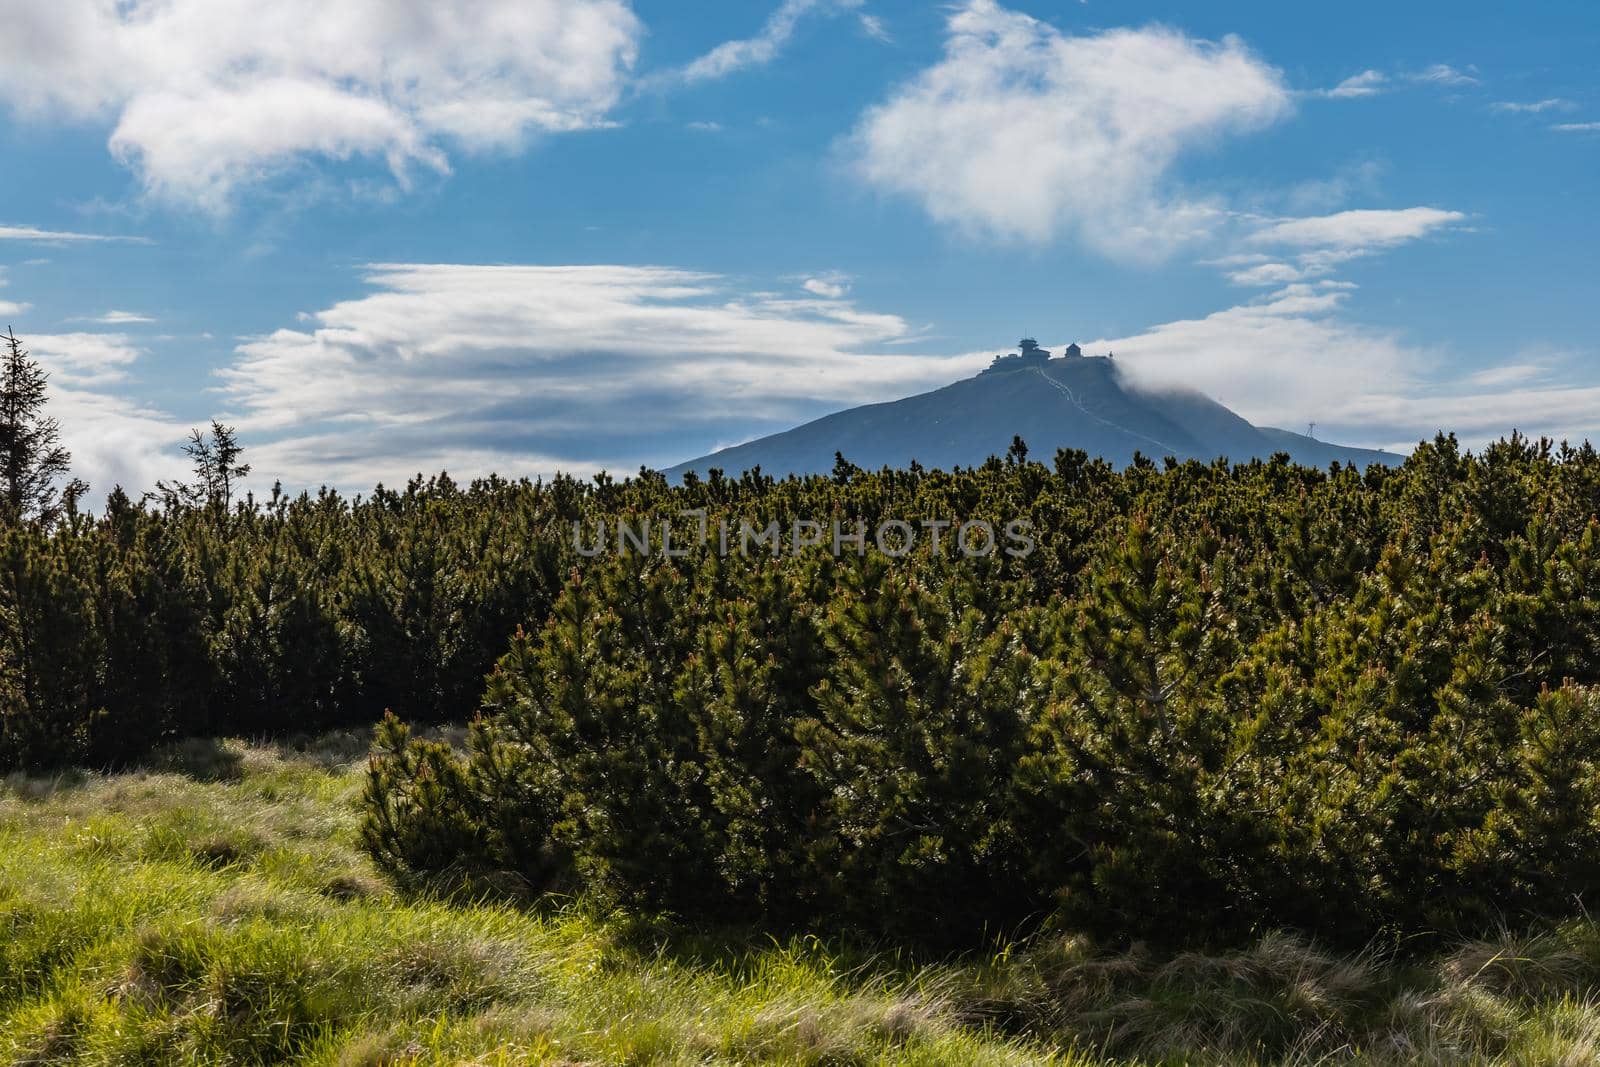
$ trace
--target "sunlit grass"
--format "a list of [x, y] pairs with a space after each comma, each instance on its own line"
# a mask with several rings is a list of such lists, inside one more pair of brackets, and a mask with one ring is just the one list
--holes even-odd
[[507, 906], [398, 899], [354, 846], [358, 776], [355, 766], [276, 749], [235, 747], [181, 754], [191, 772], [8, 781], [0, 809], [0, 1048], [11, 1062], [376, 1064], [413, 1062], [544, 1063], [1050, 1063], [1044, 1052], [963, 1026], [944, 1005], [922, 998], [911, 984], [852, 973], [816, 944], [773, 945], [751, 951], [731, 970], [676, 959], [668, 950], [641, 949], [628, 925], [572, 908], [538, 914]]
[[1270, 936], [1238, 952], [1210, 956], [1100, 951], [1082, 940], [1060, 936], [979, 958], [914, 967], [889, 950], [869, 954], [803, 938], [775, 941], [753, 933], [686, 932], [584, 909], [413, 899], [391, 890], [354, 845], [363, 739], [348, 735], [298, 747], [192, 744], [168, 753], [148, 772], [7, 780], [0, 792], [0, 1058], [12, 1063], [601, 1064], [1229, 1064], [1421, 1063], [1592, 1064], [1600, 1061], [1600, 929], [1583, 922], [1537, 936], [1470, 943], [1427, 963], [1329, 955], [1292, 936]]

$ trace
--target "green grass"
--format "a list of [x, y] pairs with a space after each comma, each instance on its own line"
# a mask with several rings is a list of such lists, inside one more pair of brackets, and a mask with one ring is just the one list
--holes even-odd
[[1375, 954], [1341, 959], [1285, 935], [1221, 956], [1103, 953], [1078, 938], [1054, 937], [978, 959], [915, 967], [891, 952], [863, 953], [805, 939], [686, 932], [577, 907], [535, 909], [408, 898], [389, 888], [354, 845], [363, 739], [349, 734], [298, 747], [191, 743], [136, 774], [7, 780], [0, 789], [0, 1061], [12, 1063], [597, 1064], [1329, 1064], [1593, 1064], [1600, 1061], [1600, 927], [1587, 923], [1494, 943], [1473, 942], [1432, 961], [1401, 963]]

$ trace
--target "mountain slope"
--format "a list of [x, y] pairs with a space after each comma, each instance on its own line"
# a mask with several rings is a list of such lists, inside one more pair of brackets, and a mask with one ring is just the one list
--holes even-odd
[[1393, 453], [1334, 445], [1280, 429], [1255, 427], [1222, 405], [1193, 391], [1147, 392], [1128, 387], [1109, 358], [1079, 357], [1028, 361], [1016, 360], [928, 393], [837, 412], [798, 427], [681, 463], [665, 472], [671, 477], [718, 468], [733, 475], [755, 467], [775, 476], [830, 472], [837, 451], [862, 468], [904, 467], [914, 460], [931, 469], [975, 465], [1007, 451], [1014, 435], [1021, 436], [1035, 457], [1049, 459], [1059, 448], [1076, 448], [1122, 466], [1138, 452], [1151, 457], [1247, 460], [1286, 451], [1298, 462], [1322, 467], [1336, 459], [1358, 465], [1399, 463], [1404, 458]]

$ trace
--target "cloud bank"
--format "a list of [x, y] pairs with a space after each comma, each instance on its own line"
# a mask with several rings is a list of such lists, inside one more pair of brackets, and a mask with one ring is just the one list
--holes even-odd
[[335, 484], [355, 489], [445, 467], [457, 474], [622, 471], [644, 463], [665, 466], [702, 452], [716, 442], [780, 429], [840, 407], [903, 396], [972, 373], [988, 362], [985, 356], [931, 357], [874, 351], [911, 333], [900, 317], [867, 311], [840, 297], [742, 292], [718, 276], [659, 267], [394, 264], [369, 268], [370, 293], [314, 313], [310, 329], [287, 329], [247, 342], [222, 377], [231, 419], [262, 444], [253, 451], [259, 467], [295, 485]]
[[[840, 275], [793, 276], [788, 293], [748, 290], [721, 276], [663, 267], [382, 264], [367, 268], [367, 293], [302, 317], [303, 324], [244, 342], [221, 374], [219, 417], [238, 425], [255, 464], [257, 489], [279, 478], [294, 490], [328, 484], [356, 492], [446, 469], [456, 475], [630, 472], [642, 463], [657, 467], [849, 406], [898, 398], [971, 375], [987, 364], [991, 354], [907, 355], [900, 348], [916, 335], [900, 317], [858, 307]], [[1087, 341], [1089, 352], [1115, 351], [1123, 372], [1149, 388], [1193, 387], [1215, 397], [1254, 422], [1297, 429], [1314, 420], [1325, 439], [1403, 449], [1443, 428], [1476, 446], [1514, 429], [1575, 439], [1599, 432], [1600, 389], [1562, 376], [1584, 362], [1572, 355], [1523, 352], [1469, 375], [1454, 374], [1449, 353], [1350, 319], [1353, 282], [1323, 279], [1281, 284], [1262, 296], [1202, 317], [1169, 322], [1126, 336]], [[79, 332], [26, 339], [52, 375], [52, 404], [79, 472], [102, 494], [117, 482], [136, 492], [183, 471], [177, 447], [191, 424], [128, 399], [147, 351], [124, 332]]]
[[1347, 281], [1289, 283], [1258, 299], [1194, 319], [1169, 322], [1127, 337], [1096, 340], [1087, 346], [1090, 351], [1113, 350], [1124, 373], [1145, 388], [1191, 387], [1212, 396], [1255, 423], [1300, 431], [1313, 420], [1322, 439], [1405, 451], [1440, 431], [1454, 432], [1471, 448], [1513, 432], [1577, 441], [1600, 436], [1600, 387], [1558, 378], [1560, 360], [1514, 357], [1468, 376], [1458, 374], [1445, 351], [1409, 341], [1397, 332], [1354, 323], [1343, 313], [1358, 287]]

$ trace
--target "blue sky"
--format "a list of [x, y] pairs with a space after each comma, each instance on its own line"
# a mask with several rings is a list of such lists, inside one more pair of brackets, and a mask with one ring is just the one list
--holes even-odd
[[1404, 448], [1444, 427], [1476, 445], [1513, 429], [1575, 439], [1600, 433], [1600, 331], [1595, 311], [1600, 157], [1600, 8], [1584, 3], [1349, 4], [1026, 2], [543, 0], [17, 0], [7, 7], [13, 59], [0, 74], [0, 309], [54, 374], [56, 413], [85, 477], [142, 488], [175, 470], [186, 429], [216, 415], [239, 426], [263, 483], [362, 489], [416, 472], [539, 474], [662, 466], [851, 404], [906, 395], [973, 372], [1023, 334], [1107, 350], [1138, 380], [1200, 387], [1252, 419], [1354, 444]]

